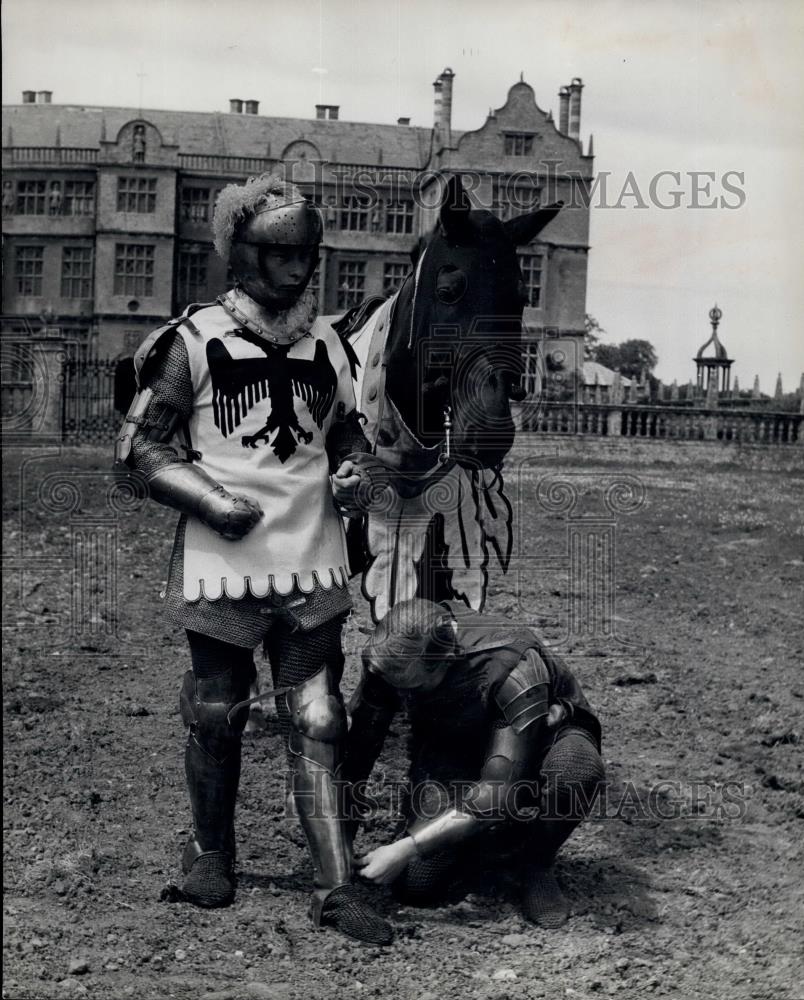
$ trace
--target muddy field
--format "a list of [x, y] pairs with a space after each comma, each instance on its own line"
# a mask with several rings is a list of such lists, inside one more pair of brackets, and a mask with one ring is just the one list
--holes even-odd
[[[533, 624], [567, 656], [603, 721], [609, 784], [604, 811], [570, 840], [558, 868], [574, 914], [561, 931], [542, 932], [520, 918], [512, 875], [479, 868], [446, 907], [424, 910], [400, 907], [378, 891], [379, 905], [399, 927], [395, 945], [381, 951], [311, 927], [306, 913], [311, 874], [300, 831], [285, 812], [283, 748], [273, 724], [247, 738], [238, 818], [240, 882], [235, 906], [209, 913], [159, 900], [163, 888], [175, 878], [190, 819], [183, 786], [183, 732], [177, 706], [180, 677], [189, 664], [183, 636], [161, 616], [159, 599], [175, 517], [155, 506], [108, 504], [107, 453], [97, 450], [8, 453], [4, 505], [4, 825], [5, 881], [4, 997], [203, 998], [209, 1000], [389, 997], [402, 1000], [639, 997], [791, 999], [804, 996], [801, 955], [803, 794], [804, 627], [802, 623], [804, 454], [798, 473], [718, 465], [717, 446], [690, 464], [606, 462], [592, 442], [587, 454], [510, 464], [520, 533], [511, 576], [492, 575], [489, 612]], [[366, 606], [360, 602], [347, 630], [347, 691], [352, 688]], [[381, 762], [388, 781], [404, 777], [404, 726], [399, 724]], [[389, 835], [395, 819], [385, 807], [361, 836], [364, 846]], [[607, 554], [600, 572], [589, 573], [582, 540], [594, 536]]]

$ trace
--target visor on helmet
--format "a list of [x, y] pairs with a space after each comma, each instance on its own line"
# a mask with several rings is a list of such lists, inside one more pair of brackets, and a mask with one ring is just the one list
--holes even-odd
[[304, 198], [278, 207], [266, 207], [259, 209], [237, 228], [234, 238], [236, 242], [261, 245], [268, 244], [276, 244], [290, 246], [318, 246], [324, 233], [320, 213], [317, 208]]

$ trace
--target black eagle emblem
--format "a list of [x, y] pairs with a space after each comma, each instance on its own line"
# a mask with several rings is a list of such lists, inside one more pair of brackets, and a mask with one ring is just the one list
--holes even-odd
[[[214, 422], [224, 438], [232, 434], [253, 407], [267, 397], [271, 407], [265, 425], [253, 435], [244, 435], [241, 439], [242, 447], [257, 448], [260, 442], [270, 443], [272, 450], [283, 464], [297, 450], [297, 441], [309, 445], [314, 434], [300, 424], [294, 408], [294, 395], [304, 401], [312, 418], [320, 429], [333, 404], [337, 388], [337, 377], [323, 340], [317, 340], [313, 359], [309, 360], [287, 357], [291, 345], [267, 347], [257, 344], [266, 354], [266, 358], [233, 359], [222, 341], [216, 338], [209, 341], [206, 354], [212, 383]], [[252, 344], [257, 339], [247, 338]]]

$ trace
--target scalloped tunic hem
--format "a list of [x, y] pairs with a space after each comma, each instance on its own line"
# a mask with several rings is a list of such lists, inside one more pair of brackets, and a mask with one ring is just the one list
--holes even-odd
[[281, 617], [303, 631], [314, 629], [338, 615], [345, 615], [352, 609], [352, 601], [346, 581], [345, 568], [323, 580], [318, 573], [311, 575], [312, 585], [307, 590], [298, 586], [298, 574], [293, 574], [296, 583], [285, 593], [274, 591], [258, 597], [247, 587], [240, 598], [231, 597], [224, 586], [219, 597], [213, 601], [203, 594], [192, 602], [184, 597], [183, 553], [187, 518], [182, 515], [178, 524], [163, 598], [166, 617], [182, 627], [240, 646], [253, 649], [265, 639], [277, 617]]

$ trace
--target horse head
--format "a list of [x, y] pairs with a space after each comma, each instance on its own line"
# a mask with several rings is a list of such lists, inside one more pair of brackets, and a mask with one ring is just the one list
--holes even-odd
[[445, 418], [451, 423], [451, 456], [466, 467], [494, 468], [500, 464], [513, 444], [514, 426], [509, 401], [521, 399], [522, 349], [522, 317], [526, 294], [515, 248], [527, 244], [560, 210], [561, 204], [539, 209], [503, 222], [487, 210], [473, 210], [460, 180], [454, 176], [447, 183], [437, 225], [429, 236], [421, 239], [414, 253], [414, 267], [400, 290], [388, 342], [386, 391], [408, 428], [425, 447], [433, 448], [445, 439]]

